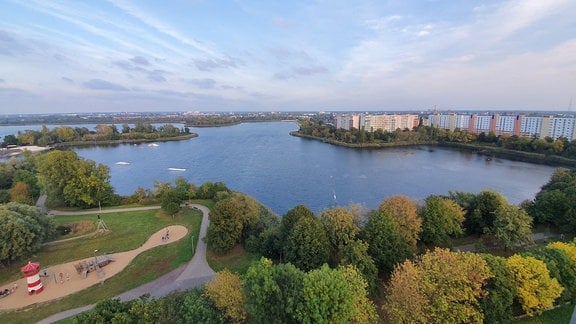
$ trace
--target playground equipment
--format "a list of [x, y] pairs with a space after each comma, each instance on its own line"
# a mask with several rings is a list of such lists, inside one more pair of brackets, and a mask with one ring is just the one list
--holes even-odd
[[77, 273], [81, 275], [84, 280], [89, 272], [93, 272], [95, 271], [100, 279], [104, 277], [104, 272], [101, 268], [107, 265], [111, 262], [116, 261], [112, 257], [105, 255], [101, 256], [96, 256], [88, 260], [85, 260], [74, 265], [75, 269], [76, 269]]
[[39, 275], [40, 269], [39, 263], [28, 262], [27, 266], [22, 267], [21, 270], [25, 277], [27, 281], [28, 293], [29, 295], [41, 293], [43, 290], [43, 284], [41, 280]]
[[97, 228], [97, 232], [108, 232], [109, 230], [109, 229], [99, 214], [97, 215], [98, 221]]

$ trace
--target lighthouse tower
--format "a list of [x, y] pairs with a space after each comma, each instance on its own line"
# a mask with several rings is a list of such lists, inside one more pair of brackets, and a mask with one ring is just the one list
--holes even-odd
[[25, 266], [21, 270], [25, 277], [26, 277], [28, 290], [28, 294], [31, 295], [35, 293], [37, 294], [43, 291], [43, 285], [40, 279], [40, 274], [39, 276], [40, 268], [39, 263], [34, 263], [30, 262]]

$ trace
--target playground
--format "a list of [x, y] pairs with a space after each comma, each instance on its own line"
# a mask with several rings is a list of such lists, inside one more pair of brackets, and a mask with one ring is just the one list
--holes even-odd
[[23, 277], [16, 281], [7, 282], [0, 284], [0, 290], [8, 289], [11, 293], [0, 298], [0, 310], [10, 310], [22, 308], [35, 304], [59, 299], [98, 284], [106, 284], [106, 280], [117, 274], [127, 267], [133, 259], [141, 253], [155, 247], [172, 243], [184, 238], [188, 233], [187, 227], [180, 225], [170, 225], [152, 234], [144, 244], [133, 250], [105, 255], [98, 254], [98, 250], [94, 251], [93, 255], [88, 255], [86, 258], [43, 268], [40, 263], [40, 279], [43, 285], [43, 291], [36, 294], [29, 294], [27, 287], [27, 280]]

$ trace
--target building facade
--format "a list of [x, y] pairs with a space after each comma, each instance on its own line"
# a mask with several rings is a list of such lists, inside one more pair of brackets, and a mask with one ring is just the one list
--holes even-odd
[[472, 133], [479, 134], [483, 132], [487, 134], [491, 132], [498, 135], [535, 136], [539, 138], [551, 137], [555, 140], [561, 137], [566, 138], [571, 141], [576, 139], [576, 117], [535, 116], [490, 114], [482, 115], [455, 114], [457, 113], [441, 114], [436, 113], [428, 116], [428, 121], [431, 126], [450, 130], [459, 129], [466, 130]]

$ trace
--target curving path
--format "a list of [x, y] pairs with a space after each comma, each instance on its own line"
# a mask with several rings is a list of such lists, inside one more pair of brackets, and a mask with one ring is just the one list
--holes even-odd
[[[192, 204], [188, 207], [196, 208], [203, 213], [199, 236], [195, 249], [196, 250], [191, 261], [155, 280], [146, 284], [121, 294], [115, 297], [123, 301], [133, 300], [144, 294], [149, 294], [156, 298], [164, 296], [175, 291], [184, 291], [201, 285], [212, 279], [216, 273], [211, 269], [206, 260], [206, 244], [204, 240], [209, 223], [209, 209], [204, 206], [196, 204]], [[53, 323], [93, 308], [96, 304], [93, 304], [55, 314], [39, 322], [40, 323]], [[151, 206], [149, 207], [140, 207], [99, 211], [95, 212], [86, 212], [91, 214], [102, 213], [109, 213], [123, 211], [130, 211], [152, 209], [159, 209], [159, 206]], [[51, 214], [65, 215], [68, 213], [52, 211]], [[74, 214], [78, 215], [78, 211]]]

